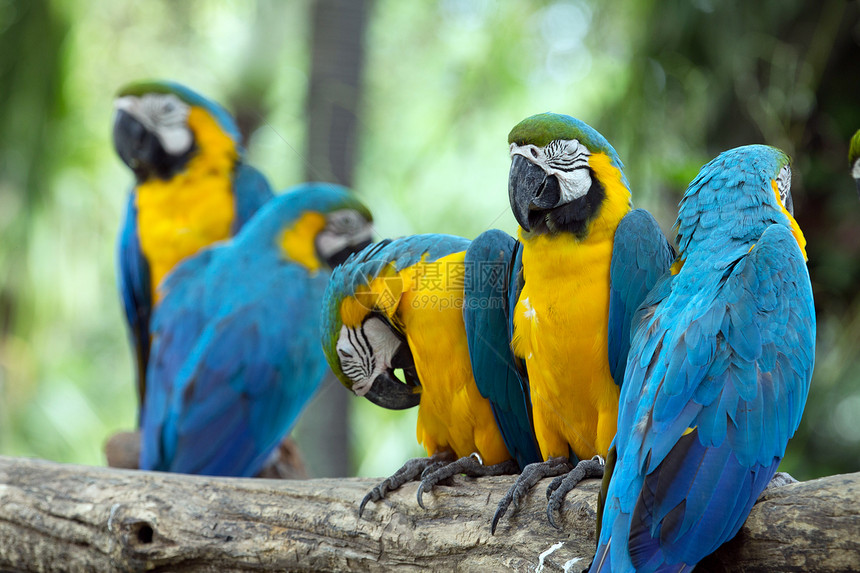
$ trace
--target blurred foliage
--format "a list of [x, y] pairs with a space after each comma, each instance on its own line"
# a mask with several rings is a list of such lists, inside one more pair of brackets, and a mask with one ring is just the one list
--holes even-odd
[[[472, 237], [493, 226], [513, 233], [516, 227], [507, 203], [507, 131], [522, 118], [543, 111], [569, 112], [606, 134], [624, 159], [638, 205], [652, 210], [668, 233], [682, 189], [703, 163], [725, 148], [758, 141], [778, 145], [793, 155], [796, 215], [806, 234], [818, 315], [818, 359], [807, 411], [783, 467], [801, 478], [860, 469], [860, 272], [860, 209], [847, 166], [847, 141], [860, 124], [857, 89], [860, 61], [860, 3], [844, 1], [632, 0], [610, 3], [593, 0], [439, 0], [419, 3], [377, 0], [371, 5], [354, 187], [373, 208], [381, 237], [420, 232], [446, 232]], [[238, 110], [252, 161], [280, 187], [299, 182], [308, 162], [303, 156], [311, 10], [308, 2], [220, 2], [155, 0], [142, 4], [89, 0], [0, 0], [0, 305], [0, 451], [4, 453], [100, 465], [104, 437], [134, 424], [132, 369], [113, 279], [113, 241], [130, 175], [114, 156], [109, 138], [113, 94], [124, 82], [147, 77], [174, 78]], [[363, 401], [353, 400], [356, 473], [377, 476], [394, 470], [408, 456], [421, 454], [414, 438], [415, 412], [384, 412]]]

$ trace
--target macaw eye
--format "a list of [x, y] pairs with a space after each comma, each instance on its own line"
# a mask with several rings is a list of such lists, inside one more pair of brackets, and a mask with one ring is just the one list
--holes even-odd
[[364, 227], [365, 221], [361, 214], [353, 210], [343, 210], [331, 213], [328, 218], [327, 222], [327, 226], [333, 233], [348, 235], [359, 231]]
[[538, 154], [535, 148], [533, 146], [530, 150], [531, 154], [534, 158], [538, 158]]
[[547, 158], [548, 165], [563, 171], [572, 171], [576, 169], [588, 166], [588, 157], [591, 155], [587, 148], [576, 139], [569, 140], [555, 140], [549, 143], [544, 151]]
[[339, 348], [339, 352], [342, 357], [347, 358], [352, 358], [352, 353], [346, 350], [340, 349]]

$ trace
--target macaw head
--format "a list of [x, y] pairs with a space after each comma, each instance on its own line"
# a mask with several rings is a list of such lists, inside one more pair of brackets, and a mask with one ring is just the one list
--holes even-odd
[[551, 113], [530, 116], [515, 126], [508, 137], [512, 162], [509, 178], [509, 197], [512, 209], [519, 224], [526, 232], [543, 233], [569, 232], [581, 237], [588, 234], [589, 223], [594, 220], [610, 195], [630, 206], [629, 187], [622, 171], [622, 164], [616, 152], [603, 136], [583, 122], [569, 116]]
[[[414, 360], [406, 339], [382, 314], [368, 313], [360, 323], [349, 326], [343, 323], [338, 334], [335, 350], [339, 366], [338, 376], [348, 389], [377, 405], [388, 409], [399, 410], [417, 406], [420, 402], [420, 382], [415, 371]], [[398, 369], [403, 372], [404, 382], [400, 381], [395, 374]]]
[[[330, 367], [346, 388], [378, 405], [388, 409], [404, 409], [419, 405], [422, 385], [417, 373], [413, 352], [401, 319], [407, 312], [421, 312], [420, 308], [401, 302], [405, 293], [416, 285], [410, 272], [420, 263], [431, 263], [451, 254], [466, 251], [469, 240], [448, 235], [431, 234], [410, 236], [378, 243], [351, 257], [333, 272], [324, 297], [321, 320], [322, 346]], [[403, 382], [396, 374], [401, 370]]]
[[[394, 262], [379, 254], [391, 241], [384, 241], [370, 247], [350, 258], [333, 272], [324, 298], [322, 314], [322, 334], [323, 350], [333, 371], [346, 388], [380, 406], [389, 409], [407, 409], [420, 403], [420, 385], [415, 369], [413, 357], [405, 337], [397, 324], [396, 313], [404, 286]], [[402, 369], [405, 382], [401, 382], [394, 373]]]
[[168, 180], [183, 169], [199, 151], [209, 149], [231, 155], [234, 160], [241, 154], [239, 130], [231, 115], [222, 107], [182, 85], [171, 82], [151, 81], [131, 84], [120, 90], [114, 103], [115, 111], [113, 134], [115, 148], [122, 161], [133, 171], [139, 183], [154, 178]]
[[274, 242], [283, 258], [301, 265], [313, 273], [325, 268], [332, 269], [344, 261], [350, 255], [370, 244], [372, 237], [372, 214], [347, 188], [329, 183], [304, 183], [291, 188], [266, 202], [236, 237], [236, 241], [255, 242], [261, 251], [267, 248]]
[[[682, 257], [692, 243], [701, 242], [718, 233], [723, 241], [727, 232], [733, 238], [743, 240], [755, 240], [764, 230], [763, 226], [776, 223], [784, 224], [790, 228], [805, 256], [806, 241], [794, 217], [793, 199], [791, 193], [791, 169], [789, 156], [777, 148], [765, 145], [748, 145], [731, 149], [722, 153], [703, 167], [688, 187], [679, 205], [679, 213], [676, 223], [677, 241]], [[735, 229], [728, 231], [714, 222], [719, 221], [733, 221]]]
[[858, 130], [851, 139], [849, 153], [849, 164], [851, 168], [851, 174], [855, 181], [857, 188], [858, 195], [860, 196], [860, 130]]

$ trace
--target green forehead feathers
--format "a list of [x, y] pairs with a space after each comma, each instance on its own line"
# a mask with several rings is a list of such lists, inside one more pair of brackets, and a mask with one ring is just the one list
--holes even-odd
[[858, 130], [851, 139], [849, 151], [849, 165], [853, 166], [853, 165], [860, 157], [860, 130]]
[[552, 141], [577, 139], [592, 152], [599, 151], [607, 152], [612, 149], [604, 137], [588, 125], [581, 121], [567, 115], [551, 113], [542, 113], [525, 119], [513, 128], [508, 137], [508, 144], [514, 143], [521, 145], [531, 144], [539, 147], [544, 147]]

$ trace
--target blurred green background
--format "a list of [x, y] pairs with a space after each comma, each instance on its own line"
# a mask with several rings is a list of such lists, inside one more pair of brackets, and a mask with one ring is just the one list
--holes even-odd
[[[638, 205], [650, 209], [669, 232], [681, 192], [703, 163], [726, 148], [749, 143], [772, 143], [791, 153], [794, 163], [793, 190], [798, 221], [806, 234], [818, 319], [817, 365], [806, 413], [782, 468], [802, 479], [860, 469], [860, 207], [847, 166], [847, 141], [860, 124], [860, 3], [855, 1], [745, 0], [502, 1], [498, 0], [356, 1], [339, 20], [321, 9], [333, 0], [279, 2], [275, 0], [231, 1], [0, 0], [0, 454], [102, 465], [105, 437], [135, 425], [133, 371], [114, 278], [114, 238], [131, 176], [113, 153], [110, 137], [113, 95], [122, 84], [144, 78], [175, 79], [235, 110], [246, 136], [249, 159], [280, 189], [309, 177], [348, 181], [375, 212], [380, 237], [437, 231], [472, 237], [493, 226], [514, 233], [516, 226], [507, 204], [508, 130], [523, 117], [548, 110], [577, 116], [601, 131], [619, 150]], [[332, 386], [322, 393], [314, 406], [324, 416], [329, 403], [344, 398], [350, 413], [346, 438], [305, 448], [307, 454], [333, 452], [345, 470], [311, 459], [313, 474], [387, 475], [409, 456], [423, 454], [414, 437], [415, 412], [385, 412]], [[313, 82], [312, 64], [327, 45], [353, 35], [357, 43], [343, 69], [353, 80]], [[336, 124], [313, 107], [321, 102], [335, 103], [355, 130], [347, 136], [310, 137]], [[354, 165], [354, 175], [320, 161], [319, 141], [347, 142], [344, 164]], [[296, 431], [301, 444], [313, 443], [317, 430], [303, 422]]]

